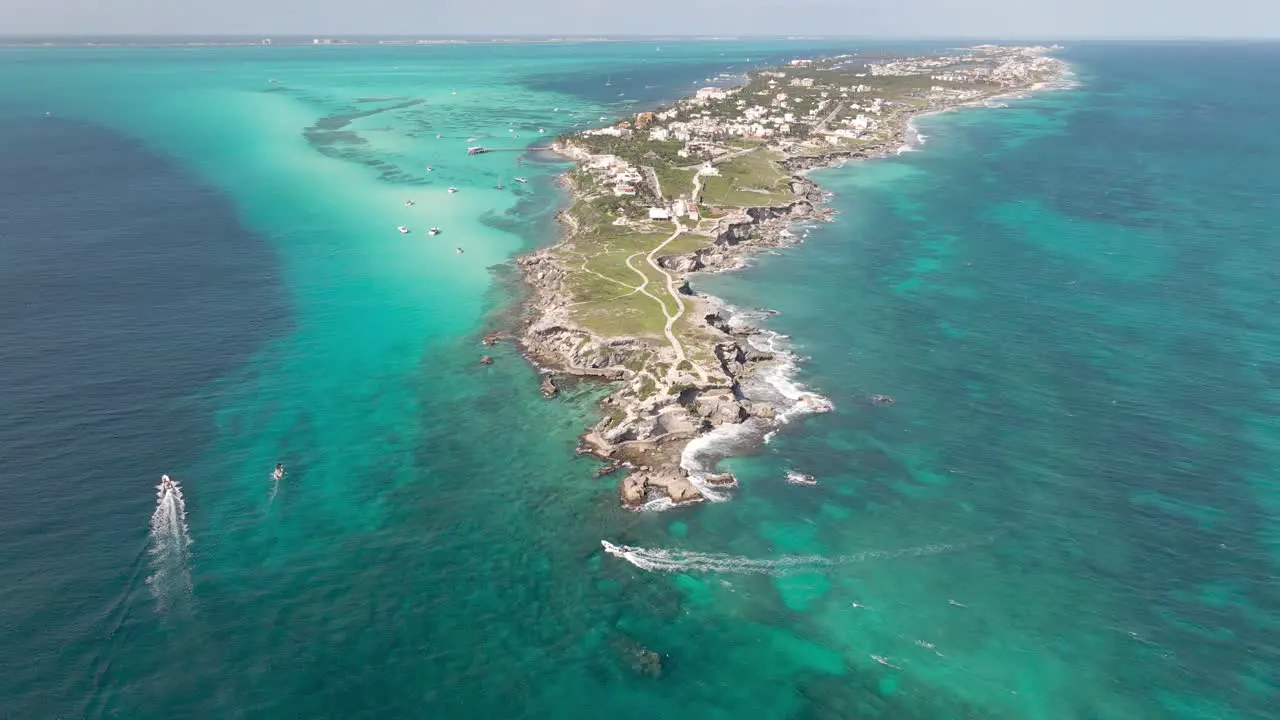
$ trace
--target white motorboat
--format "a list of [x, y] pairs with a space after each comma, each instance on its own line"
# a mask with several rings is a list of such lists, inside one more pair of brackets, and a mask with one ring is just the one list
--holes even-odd
[[438, 235], [440, 231], [438, 227], [437, 227], [432, 226], [429, 230], [429, 235], [433, 236]]
[[462, 248], [460, 247], [456, 247], [455, 249], [457, 254], [461, 254], [464, 252]]
[[407, 207], [413, 206], [416, 203], [412, 200], [405, 200], [403, 204]]
[[457, 188], [452, 186], [448, 188], [448, 192], [452, 194], [458, 192]]
[[517, 177], [513, 178], [515, 182], [522, 183], [522, 184], [527, 183], [527, 179], [522, 177]]
[[410, 233], [410, 231], [408, 227], [402, 225], [397, 227], [398, 231], [402, 234], [406, 234]]

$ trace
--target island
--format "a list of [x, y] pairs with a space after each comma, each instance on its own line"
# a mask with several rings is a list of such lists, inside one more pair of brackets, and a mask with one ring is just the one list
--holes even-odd
[[982, 45], [929, 57], [843, 56], [794, 60], [783, 66], [748, 74], [734, 87], [707, 87], [671, 105], [556, 139], [552, 149], [576, 163], [564, 178], [572, 203], [558, 215], [566, 233], [559, 243], [519, 259], [523, 277], [532, 289], [520, 341], [527, 356], [546, 373], [594, 377], [615, 384], [601, 403], [602, 419], [582, 435], [579, 449], [606, 462], [598, 474], [627, 470], [618, 487], [624, 506], [655, 507], [724, 498], [736, 479], [715, 465], [737, 443], [759, 441], [791, 418], [832, 409], [831, 402], [787, 379], [796, 359], [742, 313], [690, 288], [690, 275], [741, 267], [748, 253], [794, 241], [788, 229], [798, 222], [828, 218], [823, 191], [805, 176], [808, 170], [899, 151], [912, 141], [914, 117], [1050, 86], [1066, 76], [1066, 65], [1048, 54], [1055, 48]]

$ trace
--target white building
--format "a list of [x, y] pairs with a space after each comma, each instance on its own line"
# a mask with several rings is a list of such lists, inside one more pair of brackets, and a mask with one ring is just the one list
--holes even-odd
[[648, 215], [650, 220], [670, 220], [670, 213], [666, 208], [650, 207], [648, 210]]

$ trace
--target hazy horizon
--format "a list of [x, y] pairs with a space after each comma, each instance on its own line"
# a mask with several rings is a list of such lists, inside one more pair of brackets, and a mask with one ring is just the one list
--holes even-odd
[[1145, 40], [1280, 39], [1280, 6], [1253, 0], [1224, 0], [1210, 5], [1189, 0], [1082, 0], [1069, 4], [1052, 0], [904, 0], [892, 4], [858, 0], [654, 0], [644, 5], [610, 6], [602, 0], [544, 0], [541, 4], [496, 0], [479, 5], [433, 7], [404, 0], [370, 0], [357, 4], [314, 0], [303, 14], [292, 0], [226, 0], [218, 5], [184, 6], [164, 0], [63, 0], [55, 5], [34, 0], [0, 0], [1, 37], [110, 37], [115, 36], [292, 37], [485, 38], [508, 37], [772, 37], [805, 36], [871, 39], [930, 39], [969, 38], [1095, 40]]

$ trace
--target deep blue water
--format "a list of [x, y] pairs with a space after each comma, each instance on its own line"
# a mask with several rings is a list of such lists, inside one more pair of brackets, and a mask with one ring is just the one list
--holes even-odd
[[[0, 530], [0, 606], [6, 608], [6, 645], [60, 647], [103, 618], [123, 611], [116, 603], [146, 543], [132, 528], [102, 518], [149, 515], [154, 498], [132, 491], [139, 479], [176, 458], [195, 456], [213, 436], [210, 410], [214, 401], [198, 391], [244, 362], [263, 340], [287, 327], [287, 299], [278, 286], [277, 259], [261, 238], [243, 225], [227, 197], [172, 161], [106, 128], [71, 120], [52, 118], [0, 124], [0, 272], [0, 456], [0, 505], [5, 508]], [[28, 682], [65, 675], [65, 659], [56, 652], [5, 654], [0, 660], [0, 674]], [[41, 635], [56, 633], [54, 644]]]

